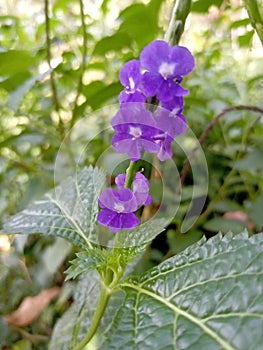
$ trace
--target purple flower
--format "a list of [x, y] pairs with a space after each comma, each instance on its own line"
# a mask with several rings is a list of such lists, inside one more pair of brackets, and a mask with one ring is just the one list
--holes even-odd
[[182, 96], [187, 94], [187, 90], [183, 89], [180, 85], [181, 77], [191, 72], [194, 67], [194, 58], [187, 48], [180, 46], [176, 46], [170, 47], [165, 41], [159, 40], [155, 40], [145, 47], [141, 53], [140, 57], [141, 65], [148, 71], [143, 75], [142, 82], [142, 92], [148, 97], [156, 95], [160, 101], [168, 101], [175, 96]]
[[119, 75], [121, 84], [126, 88], [120, 93], [119, 98], [120, 103], [131, 102], [144, 102], [145, 100], [145, 96], [140, 92], [139, 87], [142, 78], [140, 61], [136, 60], [131, 60], [126, 63], [121, 70]]
[[156, 119], [157, 127], [173, 139], [177, 136], [183, 133], [187, 130], [187, 125], [185, 117], [181, 114], [181, 109], [174, 108], [172, 111], [162, 108], [158, 108], [156, 114]]
[[159, 134], [155, 135], [153, 138], [156, 143], [157, 145], [158, 143], [159, 149], [157, 155], [157, 156], [160, 161], [164, 161], [171, 158], [173, 154], [171, 144], [172, 143], [174, 139], [167, 133], [169, 132], [164, 132], [160, 130]]
[[130, 189], [123, 188], [118, 190], [111, 189], [107, 189], [103, 191], [99, 198], [99, 204], [102, 209], [98, 214], [97, 220], [101, 225], [108, 226], [112, 232], [119, 232], [122, 228], [130, 230], [140, 223], [139, 219], [138, 219], [134, 213], [137, 209], [137, 201], [134, 194]]
[[139, 103], [126, 103], [112, 119], [111, 124], [116, 133], [113, 137], [112, 141], [112, 145], [115, 151], [121, 153], [127, 153], [131, 160], [135, 161], [141, 158], [141, 154], [144, 150], [150, 153], [157, 153], [159, 150], [159, 146], [154, 141], [152, 137], [157, 133], [156, 122], [151, 112], [146, 110], [143, 104]]
[[[147, 206], [151, 204], [152, 200], [152, 198], [150, 194], [149, 196], [149, 191], [150, 187], [148, 179], [141, 173], [137, 172], [134, 178], [134, 180], [132, 186], [132, 190], [135, 196], [137, 203], [138, 207], [142, 205], [143, 205]], [[115, 182], [116, 184], [119, 189], [124, 188], [125, 183], [126, 179], [126, 174], [120, 174], [116, 177]]]

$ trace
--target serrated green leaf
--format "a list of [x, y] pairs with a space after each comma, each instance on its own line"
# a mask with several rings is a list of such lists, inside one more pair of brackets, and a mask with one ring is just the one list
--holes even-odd
[[263, 295], [262, 291], [263, 279], [263, 234], [259, 234], [249, 238], [246, 233], [233, 237], [229, 235], [223, 237], [219, 234], [206, 242], [204, 240], [146, 273], [138, 279], [129, 279], [120, 285], [126, 295], [122, 306], [115, 315], [99, 347], [100, 350], [129, 349], [157, 350], [161, 349], [196, 350], [204, 349], [215, 350], [223, 349], [232, 350], [262, 349], [263, 309]]
[[115, 244], [114, 242], [115, 247], [124, 248], [138, 247], [138, 252], [144, 249], [146, 245], [152, 241], [159, 233], [161, 233], [170, 221], [166, 221], [168, 220], [164, 218], [162, 219], [153, 219], [140, 225], [136, 227], [131, 231], [122, 230], [116, 235], [115, 240]]
[[66, 272], [67, 276], [67, 280], [72, 278], [74, 279], [75, 278], [82, 273], [91, 271], [104, 265], [106, 265], [107, 261], [107, 256], [109, 253], [108, 251], [99, 249], [100, 248], [94, 248], [94, 249], [82, 252], [76, 254], [77, 258], [72, 261], [71, 260], [71, 265], [67, 270]]
[[85, 248], [92, 243], [97, 243], [96, 222], [96, 218], [98, 209], [97, 200], [105, 179], [104, 175], [99, 169], [90, 167], [84, 169], [74, 177], [68, 179], [58, 186], [52, 191], [46, 194], [42, 200], [36, 201], [26, 209], [12, 217], [4, 226], [5, 233], [16, 233], [27, 234], [38, 233], [59, 236], [68, 240], [72, 243]]

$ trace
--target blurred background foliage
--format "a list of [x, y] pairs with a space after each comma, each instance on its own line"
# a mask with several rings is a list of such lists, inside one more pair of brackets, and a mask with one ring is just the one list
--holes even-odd
[[[44, 193], [74, 169], [77, 163], [81, 166], [96, 164], [103, 151], [109, 147], [112, 132], [109, 128], [109, 120], [112, 116], [112, 106], [118, 102], [118, 94], [122, 88], [118, 80], [118, 72], [126, 60], [138, 57], [142, 48], [152, 40], [163, 37], [168, 25], [173, 4], [171, 0], [126, 1], [102, 0], [11, 0], [0, 4], [0, 175], [0, 224]], [[209, 132], [203, 143], [203, 147], [209, 172], [208, 193], [202, 215], [187, 233], [180, 233], [180, 225], [189, 207], [193, 186], [193, 175], [190, 169], [184, 181], [181, 204], [174, 220], [164, 233], [157, 237], [142, 258], [137, 270], [143, 270], [182, 250], [205, 234], [208, 238], [220, 230], [225, 233], [229, 231], [238, 232], [247, 228], [252, 235], [263, 229], [262, 207], [263, 203], [263, 131], [262, 114], [244, 109], [225, 113]], [[180, 43], [192, 51], [196, 60], [196, 69], [183, 83], [189, 90], [184, 111], [190, 128], [198, 138], [210, 122], [225, 108], [238, 105], [245, 105], [262, 107], [263, 93], [262, 47], [243, 2], [239, 0], [195, 0], [192, 5]], [[0, 240], [0, 313], [4, 315], [13, 312], [27, 295], [36, 295], [42, 290], [55, 285], [62, 287], [59, 297], [45, 308], [37, 319], [26, 326], [7, 325], [0, 318], [0, 343], [3, 349], [46, 349], [55, 320], [70, 306], [73, 282], [63, 283], [67, 260], [74, 256], [75, 250], [65, 241], [48, 237], [12, 237], [1, 235]], [[180, 173], [187, 155], [175, 144], [175, 160]], [[79, 152], [87, 142], [86, 133], [91, 137], [99, 133], [80, 156]], [[158, 186], [153, 178], [152, 194], [158, 206]], [[192, 147], [191, 138], [185, 137], [182, 141], [190, 151]], [[102, 112], [93, 112], [103, 107]], [[85, 116], [85, 127], [81, 122]], [[60, 158], [56, 160], [59, 149]]]

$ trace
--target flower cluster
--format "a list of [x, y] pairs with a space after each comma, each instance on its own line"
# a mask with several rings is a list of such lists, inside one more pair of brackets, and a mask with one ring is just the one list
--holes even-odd
[[[159, 160], [163, 161], [172, 157], [172, 151], [171, 144], [176, 136], [183, 133], [187, 129], [185, 117], [182, 114], [184, 104], [183, 97], [188, 91], [181, 86], [183, 76], [191, 72], [194, 66], [194, 58], [187, 48], [180, 46], [176, 46], [170, 47], [165, 41], [159, 40], [154, 40], [141, 51], [140, 60], [131, 60], [124, 65], [120, 72], [120, 80], [125, 89], [119, 94], [120, 110], [112, 120], [112, 126], [116, 133], [113, 138], [112, 145], [116, 152], [127, 153], [132, 161], [139, 160], [143, 151], [153, 153], [157, 153]], [[154, 115], [147, 107], [144, 102], [157, 101], [158, 107]]]
[[[172, 157], [172, 143], [175, 137], [185, 132], [187, 128], [186, 120], [182, 113], [184, 106], [183, 97], [189, 92], [180, 85], [184, 76], [190, 73], [194, 67], [194, 58], [187, 48], [180, 46], [170, 47], [165, 41], [155, 40], [145, 47], [140, 54], [140, 60], [131, 60], [124, 65], [120, 72], [120, 81], [125, 89], [119, 94], [120, 109], [112, 119], [111, 124], [115, 132], [112, 141], [112, 146], [116, 152], [127, 154], [132, 162], [139, 160], [143, 152], [156, 153], [160, 161], [164, 161]], [[98, 217], [98, 223], [109, 227], [111, 231], [117, 232], [122, 228], [131, 229], [137, 225], [139, 221], [135, 214], [136, 210], [142, 205], [149, 205], [151, 201], [149, 193], [149, 181], [140, 173], [136, 173], [131, 189], [125, 187], [125, 174], [118, 175], [115, 182], [118, 190], [106, 189], [99, 198], [100, 211]]]

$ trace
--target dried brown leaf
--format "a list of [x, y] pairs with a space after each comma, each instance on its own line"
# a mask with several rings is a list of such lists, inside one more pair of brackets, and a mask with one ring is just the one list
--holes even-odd
[[26, 326], [30, 324], [35, 320], [36, 320], [44, 308], [54, 299], [59, 295], [60, 291], [60, 287], [55, 287], [41, 291], [38, 295], [32, 297], [30, 296], [24, 299], [16, 310], [10, 314], [4, 316], [5, 321], [10, 325], [20, 327]]

